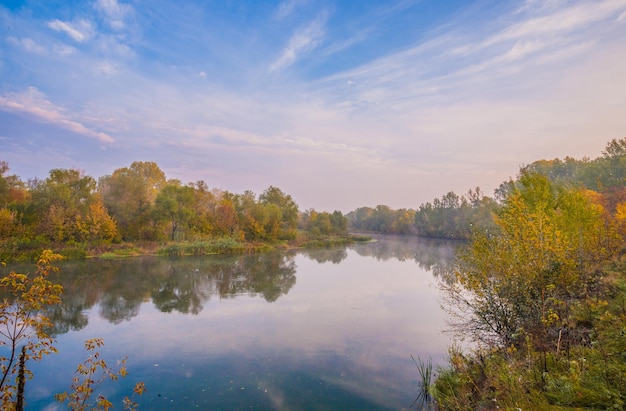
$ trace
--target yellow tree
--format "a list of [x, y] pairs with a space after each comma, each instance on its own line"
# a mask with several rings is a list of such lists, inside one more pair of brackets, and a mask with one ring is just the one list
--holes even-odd
[[[567, 328], [567, 314], [572, 306], [584, 301], [599, 279], [593, 265], [614, 255], [617, 250], [611, 231], [605, 229], [604, 215], [582, 190], [555, 187], [544, 175], [523, 171], [518, 180], [504, 198], [503, 205], [496, 219], [498, 233], [477, 233], [465, 253], [461, 256], [456, 272], [458, 283], [450, 287], [448, 296], [458, 309], [457, 325], [480, 341], [504, 347], [521, 345], [529, 339], [542, 352], [559, 346], [562, 330]], [[602, 251], [597, 247], [605, 245]]]
[[[0, 356], [0, 392], [2, 403], [2, 409], [14, 409], [23, 397], [23, 389], [24, 379], [31, 376], [25, 368], [25, 362], [30, 359], [41, 360], [43, 356], [56, 351], [51, 337], [46, 334], [46, 328], [52, 325], [47, 317], [41, 313], [44, 307], [60, 303], [62, 287], [47, 280], [48, 275], [54, 268], [51, 263], [63, 257], [46, 249], [42, 254], [37, 263], [37, 270], [34, 276], [12, 272], [0, 280], [0, 290], [2, 290], [3, 298], [0, 304], [0, 345], [8, 348], [9, 356]], [[16, 359], [20, 355], [20, 362]]]
[[[61, 302], [62, 286], [48, 280], [49, 273], [59, 269], [51, 264], [63, 257], [48, 250], [44, 250], [37, 262], [37, 269], [33, 276], [12, 272], [0, 280], [0, 294], [2, 298], [0, 305], [0, 346], [8, 348], [0, 352], [8, 352], [8, 356], [0, 356], [0, 402], [2, 410], [24, 410], [24, 389], [25, 381], [33, 376], [25, 366], [28, 360], [42, 360], [45, 355], [56, 352], [53, 339], [45, 331], [54, 325], [44, 313], [47, 307]], [[104, 344], [102, 339], [86, 340], [85, 347], [91, 354], [85, 362], [79, 365], [69, 393], [64, 393], [54, 396], [61, 402], [68, 400], [70, 408], [74, 410], [97, 409], [108, 410], [113, 406], [102, 394], [97, 396], [95, 407], [88, 404], [96, 386], [106, 379], [116, 380], [127, 375], [124, 359], [119, 370], [112, 369], [100, 356], [98, 349]], [[124, 409], [134, 410], [137, 404], [125, 396]], [[142, 382], [136, 384], [133, 390], [134, 394], [141, 395], [145, 389]]]

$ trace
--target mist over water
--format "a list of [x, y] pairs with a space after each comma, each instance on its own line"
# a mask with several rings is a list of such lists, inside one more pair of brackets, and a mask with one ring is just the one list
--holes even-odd
[[408, 408], [415, 398], [419, 377], [411, 355], [443, 365], [451, 337], [443, 332], [446, 326], [438, 286], [454, 256], [456, 243], [426, 241], [411, 237], [384, 237], [375, 242], [344, 247], [239, 256], [173, 259], [157, 257], [143, 257], [127, 259], [70, 261], [62, 263], [62, 271], [50, 278], [64, 286], [64, 304], [50, 311], [59, 353], [29, 364], [36, 377], [26, 385], [29, 409], [65, 409], [53, 401], [53, 394], [68, 390], [74, 368], [88, 356], [82, 348], [85, 339], [104, 338], [103, 356], [111, 365], [127, 355], [129, 376], [113, 384], [102, 384], [102, 392], [118, 406], [124, 395], [130, 395], [135, 381], [145, 381], [148, 391], [136, 400], [141, 410], [198, 409], [395, 409]]

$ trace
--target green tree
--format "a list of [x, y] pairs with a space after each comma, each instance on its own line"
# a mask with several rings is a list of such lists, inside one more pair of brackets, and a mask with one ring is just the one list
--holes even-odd
[[[278, 236], [282, 238], [295, 238], [299, 212], [297, 205], [290, 195], [286, 194], [276, 187], [271, 186], [259, 196], [259, 202], [262, 204], [267, 206], [272, 205], [276, 207], [268, 207], [268, 212], [271, 216], [272, 220], [277, 217], [280, 219], [280, 224]], [[275, 214], [277, 210], [279, 214]]]
[[218, 201], [217, 200], [218, 191], [210, 192], [207, 185], [204, 181], [200, 180], [193, 184], [193, 212], [194, 216], [191, 227], [195, 235], [203, 236], [212, 234], [215, 230], [216, 210]]
[[99, 182], [99, 189], [105, 206], [117, 223], [118, 230], [124, 240], [151, 240], [158, 237], [158, 231], [152, 216], [152, 209], [159, 191], [166, 183], [165, 175], [155, 162], [133, 162], [130, 167], [121, 168], [116, 170], [109, 176], [102, 177]]
[[254, 241], [263, 239], [265, 235], [263, 210], [257, 203], [255, 194], [251, 191], [247, 190], [243, 194], [234, 196], [238, 220], [244, 234], [246, 240]]
[[156, 198], [154, 211], [155, 219], [168, 221], [170, 229], [170, 239], [174, 241], [179, 230], [189, 227], [190, 223], [197, 216], [194, 212], [194, 188], [189, 186], [181, 186], [179, 182], [172, 181], [162, 188]]

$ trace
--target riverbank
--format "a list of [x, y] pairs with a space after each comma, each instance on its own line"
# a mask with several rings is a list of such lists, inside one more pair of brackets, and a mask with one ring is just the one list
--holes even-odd
[[237, 254], [264, 252], [280, 249], [317, 248], [351, 244], [357, 242], [364, 242], [371, 241], [372, 237], [359, 234], [354, 234], [312, 237], [303, 232], [293, 240], [275, 242], [243, 241], [230, 237], [209, 238], [193, 241], [167, 242], [126, 242], [103, 244], [62, 243], [58, 244], [44, 244], [31, 242], [25, 243], [11, 243], [7, 241], [0, 246], [0, 261], [9, 262], [28, 262], [35, 261], [43, 249], [52, 249], [67, 259], [106, 258], [107, 259], [132, 257], [146, 255], [177, 256], [191, 256]]

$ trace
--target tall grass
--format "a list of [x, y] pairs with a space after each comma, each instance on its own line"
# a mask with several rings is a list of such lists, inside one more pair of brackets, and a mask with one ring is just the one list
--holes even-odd
[[232, 238], [219, 238], [213, 240], [199, 241], [183, 243], [170, 244], [158, 250], [158, 254], [170, 256], [179, 256], [190, 255], [197, 256], [219, 254], [235, 254], [244, 252], [246, 248], [246, 245]]
[[434, 410], [434, 400], [431, 394], [430, 388], [433, 381], [432, 365], [432, 361], [430, 358], [426, 361], [422, 361], [419, 355], [417, 361], [411, 354], [411, 357], [417, 368], [420, 378], [417, 398], [416, 398], [411, 406], [416, 406], [417, 410], [426, 411]]

